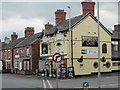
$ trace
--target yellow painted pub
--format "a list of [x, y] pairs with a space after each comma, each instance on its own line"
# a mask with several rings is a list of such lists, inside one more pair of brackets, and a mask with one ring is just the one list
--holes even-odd
[[[62, 68], [59, 73], [61, 73], [62, 77], [66, 77], [64, 76], [71, 70], [72, 70], [74, 75], [87, 75], [89, 74], [98, 72], [98, 28], [97, 19], [94, 15], [94, 10], [95, 2], [87, 2], [83, 1], [82, 3], [83, 13], [84, 14], [80, 15], [74, 17], [70, 19], [71, 23], [71, 30], [69, 30], [69, 19], [66, 19], [66, 12], [63, 10], [58, 10], [55, 12], [56, 24], [55, 26], [52, 25], [48, 23], [45, 26], [45, 30], [43, 30], [43, 36], [41, 40], [40, 41], [40, 52], [39, 67], [39, 71], [42, 72], [43, 72], [46, 67], [47, 71], [50, 75], [56, 72], [56, 64], [57, 63], [53, 62], [52, 57], [55, 53], [60, 53], [62, 56], [62, 60], [59, 64], [58, 62], [58, 67]], [[111, 34], [104, 25], [100, 23], [100, 66], [101, 72], [111, 72], [112, 70], [111, 51]]]

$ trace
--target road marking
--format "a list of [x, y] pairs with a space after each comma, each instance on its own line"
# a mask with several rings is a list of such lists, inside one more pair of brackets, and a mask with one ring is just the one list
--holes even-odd
[[45, 89], [46, 87], [45, 80], [43, 80], [43, 85]]
[[53, 87], [49, 81], [48, 79], [47, 81], [49, 85], [51, 89], [52, 87], [53, 89]]

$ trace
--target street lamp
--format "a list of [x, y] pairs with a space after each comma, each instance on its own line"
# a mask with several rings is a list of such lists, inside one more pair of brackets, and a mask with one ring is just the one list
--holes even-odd
[[97, 0], [97, 10], [98, 22], [97, 21], [98, 25], [98, 88], [102, 87], [101, 86], [101, 78], [100, 65], [100, 28], [99, 15], [99, 0]]
[[72, 50], [71, 45], [71, 8], [72, 7], [68, 6], [69, 12], [69, 52], [70, 50], [69, 54], [70, 66], [73, 67], [72, 63], [72, 59], [70, 58], [72, 57], [71, 53], [72, 55], [71, 50]]

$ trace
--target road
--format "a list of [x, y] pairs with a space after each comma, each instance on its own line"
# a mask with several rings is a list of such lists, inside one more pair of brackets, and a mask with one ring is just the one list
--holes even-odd
[[[2, 74], [2, 88], [57, 88], [56, 85], [56, 78], [47, 78], [47, 79], [41, 76], [29, 75], [24, 75], [8, 74]], [[89, 82], [89, 87], [92, 88], [97, 88], [98, 86], [97, 82], [98, 83], [97, 75], [93, 75], [91, 76], [81, 76], [76, 78], [70, 79], [59, 79], [58, 82], [58, 88], [82, 88], [83, 81], [84, 82]], [[102, 74], [101, 79], [101, 88], [118, 88], [118, 84], [120, 76], [119, 76], [117, 72], [113, 72], [115, 73], [110, 73]]]

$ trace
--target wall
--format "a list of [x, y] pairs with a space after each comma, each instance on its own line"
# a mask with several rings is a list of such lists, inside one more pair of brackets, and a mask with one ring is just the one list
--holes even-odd
[[[75, 72], [76, 75], [83, 74], [88, 74], [92, 72], [90, 71], [95, 72], [97, 72], [98, 69], [94, 69], [93, 67], [93, 63], [96, 62], [98, 62], [98, 54], [83, 54], [82, 55], [81, 50], [96, 50], [97, 52], [98, 48], [99, 47], [82, 47], [82, 36], [87, 36], [98, 37], [97, 24], [90, 16], [88, 17], [74, 28], [73, 33], [73, 40], [76, 40], [72, 42], [74, 43], [74, 48], [73, 50], [74, 52], [73, 57], [76, 58], [81, 58], [79, 57], [83, 56], [83, 60], [85, 60], [81, 63], [79, 63], [75, 58], [74, 62]], [[106, 59], [108, 61], [111, 63], [111, 37], [108, 33], [106, 33], [104, 29], [100, 27], [100, 43], [101, 41], [100, 46], [100, 56], [102, 59], [103, 55]], [[108, 69], [104, 66], [102, 65], [106, 63], [105, 61], [105, 63], [101, 62], [101, 71], [104, 72], [109, 71], [107, 72], [111, 71], [111, 69], [112, 67]], [[107, 54], [103, 54], [102, 52], [102, 48], [101, 48], [103, 43], [106, 43], [107, 45]], [[81, 68], [80, 64], [84, 64], [83, 65]]]

